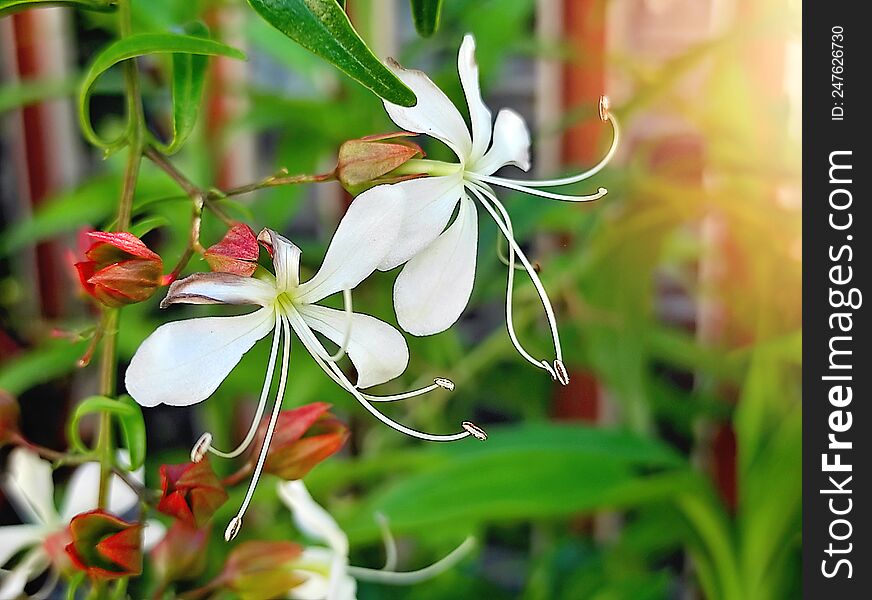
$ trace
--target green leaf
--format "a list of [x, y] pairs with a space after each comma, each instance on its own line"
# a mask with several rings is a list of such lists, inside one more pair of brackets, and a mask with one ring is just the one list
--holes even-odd
[[413, 19], [417, 31], [423, 37], [430, 37], [439, 27], [442, 5], [442, 0], [410, 0]]
[[[173, 110], [173, 134], [171, 142], [167, 145], [160, 144], [162, 152], [170, 156], [181, 148], [192, 132], [199, 115], [204, 87], [206, 70], [208, 62], [206, 56], [187, 53], [175, 53], [173, 57], [173, 79], [172, 88]], [[204, 25], [197, 23], [191, 27], [190, 34], [207, 39], [208, 31]]]
[[379, 96], [393, 103], [405, 106], [413, 106], [416, 101], [414, 93], [380, 62], [353, 28], [347, 16], [336, 0], [248, 0], [250, 4], [261, 17], [280, 31], [307, 49], [328, 61]]
[[158, 228], [167, 226], [171, 224], [170, 220], [164, 216], [160, 215], [156, 215], [141, 219], [127, 230], [136, 237], [142, 237], [151, 231]]
[[144, 464], [146, 449], [146, 438], [144, 421], [140, 407], [130, 397], [125, 395], [117, 400], [103, 396], [94, 396], [84, 399], [76, 408], [70, 420], [68, 427], [68, 434], [71, 447], [80, 452], [90, 452], [81, 439], [79, 432], [79, 426], [81, 419], [87, 415], [97, 413], [108, 413], [120, 423], [125, 448], [129, 451], [130, 470], [135, 470]]
[[344, 524], [344, 529], [356, 540], [372, 540], [378, 537], [378, 528], [372, 518], [374, 512], [381, 511], [388, 517], [394, 531], [418, 533], [452, 527], [470, 529], [480, 524], [534, 518], [551, 518], [604, 507], [637, 506], [670, 498], [695, 487], [699, 475], [690, 470], [687, 463], [663, 444], [627, 433], [573, 426], [533, 425], [492, 431], [488, 441], [480, 444], [461, 444], [462, 448], [429, 450], [444, 456], [444, 460], [425, 470], [417, 471], [370, 496]]
[[106, 0], [0, 0], [0, 18], [5, 16], [21, 11], [33, 8], [38, 8], [52, 6], [68, 6], [97, 11], [105, 12], [112, 11], [115, 7]]
[[78, 79], [69, 78], [65, 79], [31, 80], [10, 84], [5, 83], [0, 90], [0, 115], [4, 112], [46, 100], [69, 96], [75, 93], [78, 87]]
[[[89, 114], [90, 95], [97, 79], [107, 70], [118, 63], [143, 55], [169, 53], [173, 54], [220, 55], [245, 60], [245, 55], [238, 50], [216, 41], [195, 36], [163, 33], [145, 33], [124, 38], [111, 44], [100, 52], [92, 62], [87, 71], [80, 89], [78, 108], [81, 125], [85, 137], [96, 146], [108, 149], [117, 148], [125, 142], [126, 133], [119, 139], [108, 141], [99, 137], [91, 124]], [[191, 117], [190, 111], [186, 110], [181, 118], [183, 126], [187, 127]], [[179, 97], [193, 97], [195, 90], [193, 85], [188, 92], [179, 90]], [[174, 79], [174, 98], [176, 97], [175, 78]], [[176, 126], [176, 115], [174, 110], [174, 126]]]
[[86, 344], [82, 342], [73, 344], [66, 340], [53, 340], [42, 346], [31, 350], [4, 363], [0, 369], [0, 388], [14, 395], [18, 395], [32, 387], [74, 370], [78, 361], [84, 352]]

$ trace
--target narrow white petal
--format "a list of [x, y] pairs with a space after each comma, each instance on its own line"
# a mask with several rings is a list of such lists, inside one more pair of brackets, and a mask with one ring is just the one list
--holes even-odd
[[249, 349], [273, 329], [276, 317], [273, 308], [261, 308], [253, 313], [230, 317], [213, 317], [184, 320], [163, 325], [144, 341], [134, 356], [127, 371], [125, 381], [128, 393], [142, 406], [154, 406], [162, 403], [174, 406], [187, 406], [204, 400], [210, 396]]
[[458, 56], [458, 71], [468, 106], [472, 125], [472, 148], [469, 161], [473, 163], [477, 161], [484, 155], [491, 141], [491, 112], [482, 100], [478, 67], [475, 57], [475, 41], [472, 35], [467, 34], [464, 38]]
[[47, 529], [43, 525], [28, 524], [5, 526], [0, 527], [0, 568], [20, 551], [27, 547], [40, 545], [47, 533]]
[[403, 107], [384, 100], [384, 106], [391, 119], [402, 129], [431, 136], [443, 142], [453, 150], [462, 161], [471, 154], [472, 146], [469, 131], [463, 118], [457, 109], [443, 92], [432, 81], [425, 73], [417, 70], [407, 70], [394, 61], [389, 60], [387, 66], [416, 94], [417, 102], [414, 107]]
[[514, 165], [526, 171], [530, 169], [530, 136], [529, 131], [522, 117], [510, 109], [502, 109], [498, 114], [494, 127], [492, 145], [490, 149], [481, 160], [476, 162], [471, 168], [476, 174], [489, 175], [505, 165]]
[[293, 573], [304, 579], [303, 583], [289, 590], [288, 598], [296, 600], [323, 600], [328, 597], [329, 585], [329, 575], [335, 554], [331, 549], [317, 546], [308, 546], [303, 549], [301, 556], [296, 562], [296, 568]]
[[271, 248], [277, 284], [277, 288], [281, 291], [286, 291], [297, 286], [299, 282], [299, 269], [301, 250], [288, 239], [269, 229], [263, 229], [258, 236], [258, 240]]
[[[401, 333], [387, 323], [366, 314], [353, 313], [352, 318], [347, 353], [358, 373], [357, 387], [365, 388], [392, 380], [402, 374], [408, 365], [409, 351], [405, 340]], [[307, 325], [337, 344], [342, 344], [347, 326], [345, 311], [313, 305], [300, 306], [298, 311]]]
[[458, 174], [436, 177], [425, 177], [406, 181], [393, 185], [403, 193], [403, 218], [396, 240], [378, 267], [381, 270], [390, 270], [407, 261], [435, 240], [445, 228], [455, 207], [464, 193], [463, 188], [462, 172], [458, 170]]
[[435, 334], [447, 329], [457, 320], [467, 304], [472, 291], [475, 269], [478, 232], [476, 207], [467, 196], [461, 201], [458, 215], [454, 222], [437, 240], [407, 263], [396, 280], [394, 288], [394, 302], [399, 324], [405, 331], [418, 336]]
[[[64, 522], [70, 521], [74, 516], [97, 508], [100, 473], [100, 465], [96, 462], [90, 462], [81, 465], [74, 471], [67, 485], [60, 514]], [[113, 473], [111, 477], [106, 509], [111, 513], [120, 517], [133, 510], [138, 505], [138, 497], [122, 479]], [[144, 470], [141, 468], [130, 474], [132, 480], [142, 483]], [[119, 452], [118, 463], [122, 465], [127, 464], [129, 460], [124, 452]]]
[[50, 562], [48, 557], [42, 548], [36, 548], [28, 554], [10, 571], [4, 574], [2, 585], [0, 585], [0, 598], [5, 599], [11, 599], [18, 598], [24, 591], [27, 582], [35, 578], [48, 568]]
[[213, 273], [195, 273], [190, 276], [172, 283], [165, 298], [161, 303], [162, 308], [178, 303], [193, 304], [223, 304], [268, 306], [273, 302], [276, 296], [276, 290], [274, 286], [264, 281], [251, 277], [245, 277], [231, 273], [215, 272]]
[[339, 224], [328, 248], [321, 268], [311, 279], [300, 286], [296, 299], [303, 303], [313, 303], [339, 291], [352, 289], [375, 270], [395, 242], [402, 220], [402, 209], [403, 193], [393, 185], [381, 185], [366, 191], [356, 198]]
[[8, 471], [3, 482], [3, 490], [23, 519], [31, 523], [54, 524], [59, 522], [59, 517], [54, 504], [54, 489], [51, 464], [30, 450], [19, 447], [12, 450], [8, 459]]
[[304, 534], [316, 540], [325, 542], [333, 552], [343, 557], [347, 557], [349, 549], [347, 537], [330, 514], [322, 507], [314, 501], [302, 481], [297, 480], [280, 483], [278, 487], [279, 496], [287, 506], [291, 509], [295, 523]]

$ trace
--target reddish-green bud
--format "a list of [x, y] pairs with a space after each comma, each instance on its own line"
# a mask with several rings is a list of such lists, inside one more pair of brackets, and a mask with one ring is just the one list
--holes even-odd
[[20, 409], [18, 402], [12, 395], [3, 390], [0, 390], [0, 447], [4, 446], [19, 437], [19, 431]]
[[417, 175], [390, 175], [393, 171], [410, 160], [424, 157], [424, 152], [418, 145], [404, 138], [417, 135], [409, 132], [398, 132], [371, 136], [347, 141], [340, 146], [336, 171], [336, 177], [346, 190], [356, 195], [376, 185], [395, 182], [415, 177]]
[[173, 581], [194, 579], [202, 573], [206, 565], [206, 549], [209, 538], [208, 528], [195, 528], [178, 519], [171, 526], [162, 540], [154, 548], [150, 554], [158, 579], [165, 584]]
[[223, 571], [207, 588], [212, 589], [220, 587], [227, 588], [235, 592], [245, 600], [267, 600], [286, 597], [288, 591], [304, 582], [304, 578], [293, 572], [292, 567], [303, 551], [300, 546], [291, 542], [281, 541], [250, 541], [239, 544], [229, 555]]
[[99, 509], [77, 515], [71, 520], [69, 528], [71, 541], [65, 548], [75, 568], [85, 572], [91, 578], [97, 580], [105, 580], [138, 575], [142, 569], [142, 553], [141, 548], [142, 524], [129, 523]]
[[259, 252], [257, 237], [254, 232], [247, 224], [237, 223], [225, 235], [221, 241], [207, 249], [204, 256], [212, 271], [219, 272], [226, 272], [244, 276], [251, 276], [256, 269]]
[[149, 298], [161, 283], [163, 265], [160, 256], [153, 252], [137, 237], [127, 232], [106, 232], [95, 231], [86, 233], [92, 244], [85, 253], [87, 260], [75, 264], [81, 285], [87, 293], [106, 306], [117, 307], [143, 301]]
[[[326, 403], [313, 403], [291, 410], [282, 411], [279, 416], [264, 466], [264, 472], [270, 473], [286, 480], [302, 479], [316, 465], [341, 449], [348, 438], [349, 433], [347, 427], [333, 415], [328, 412], [330, 405]], [[267, 429], [269, 419], [264, 419], [259, 428], [253, 448], [261, 447]], [[252, 468], [256, 458], [253, 454], [247, 467]]]
[[197, 463], [188, 463], [177, 465], [161, 465], [160, 471], [162, 495], [157, 507], [159, 511], [182, 521], [193, 527], [201, 527], [206, 524], [217, 509], [227, 500], [228, 496], [220, 481], [212, 469], [207, 459]]

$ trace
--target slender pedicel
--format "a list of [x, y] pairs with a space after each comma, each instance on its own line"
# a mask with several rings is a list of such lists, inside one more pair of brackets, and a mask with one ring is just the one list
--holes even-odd
[[272, 412], [255, 468], [243, 501], [236, 516], [230, 521], [225, 531], [225, 540], [230, 541], [235, 538], [241, 528], [242, 520], [250, 502], [262, 471], [281, 409], [287, 379], [291, 344], [291, 335], [289, 323], [284, 316], [280, 316], [284, 336], [283, 360], [278, 389]]
[[222, 458], [234, 458], [242, 454], [250, 445], [254, 439], [264, 411], [273, 376], [279, 341], [281, 337], [280, 332], [280, 326], [281, 322], [277, 313], [270, 356], [264, 382], [255, 415], [244, 439], [236, 448], [228, 452], [223, 452], [210, 446], [213, 439], [212, 433], [207, 432], [202, 435], [194, 446], [191, 452], [191, 462], [200, 462], [204, 457], [207, 451]]
[[333, 363], [326, 363], [319, 357], [327, 352], [299, 316], [291, 316], [297, 333], [301, 341], [322, 369], [336, 381], [342, 387], [352, 395], [371, 414], [387, 426], [411, 437], [427, 441], [446, 442], [460, 440], [473, 434], [468, 429], [454, 434], [442, 435], [431, 434], [415, 430], [394, 421], [377, 410], [347, 378], [339, 367]]
[[483, 186], [473, 185], [468, 187], [492, 217], [509, 243], [510, 247], [506, 302], [507, 328], [511, 341], [522, 357], [532, 364], [548, 371], [552, 378], [566, 385], [559, 375], [557, 369], [551, 365], [549, 361], [536, 359], [525, 350], [519, 340], [514, 329], [512, 303], [512, 296], [514, 277], [514, 256], [520, 258], [539, 295], [551, 332], [556, 358], [562, 366], [562, 351], [555, 316], [546, 292], [537, 274], [514, 238], [512, 225], [508, 213], [491, 192]]
[[475, 544], [474, 538], [468, 537], [457, 548], [440, 560], [427, 567], [415, 571], [401, 572], [371, 569], [353, 566], [348, 566], [348, 573], [358, 580], [397, 585], [404, 585], [413, 584], [436, 576], [452, 568], [470, 552]]

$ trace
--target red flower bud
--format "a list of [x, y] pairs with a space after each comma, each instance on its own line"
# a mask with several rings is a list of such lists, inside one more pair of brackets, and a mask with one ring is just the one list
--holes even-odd
[[213, 590], [220, 587], [232, 590], [247, 600], [266, 600], [285, 597], [289, 590], [303, 583], [304, 578], [294, 573], [291, 567], [300, 556], [302, 551], [300, 546], [291, 542], [281, 541], [250, 541], [239, 544], [229, 555], [222, 573], [203, 589]]
[[138, 238], [127, 232], [118, 232], [114, 233], [96, 231], [86, 233], [93, 243], [85, 253], [88, 260], [75, 264], [81, 285], [87, 293], [105, 305], [115, 307], [143, 301], [149, 298], [160, 284], [163, 266], [160, 256], [153, 252]]
[[[319, 463], [338, 451], [343, 446], [349, 435], [347, 427], [329, 412], [330, 405], [326, 403], [313, 403], [291, 410], [282, 411], [279, 416], [264, 466], [264, 472], [270, 473], [286, 480], [294, 480], [302, 478]], [[258, 448], [262, 445], [269, 419], [265, 418], [261, 424], [253, 447]], [[246, 466], [248, 470], [253, 467], [256, 456], [252, 455]]]
[[391, 183], [416, 176], [402, 175], [391, 176], [391, 172], [412, 159], [424, 157], [424, 152], [418, 145], [402, 138], [417, 135], [409, 132], [392, 133], [369, 136], [344, 142], [339, 149], [336, 177], [346, 190], [353, 194], [357, 194], [369, 188], [382, 183]]
[[207, 459], [197, 463], [188, 463], [177, 465], [162, 465], [160, 469], [161, 485], [163, 493], [157, 507], [159, 511], [182, 521], [193, 527], [202, 527], [222, 504], [227, 500], [228, 496], [220, 481], [212, 469]]
[[202, 573], [206, 565], [206, 549], [209, 538], [208, 528], [197, 529], [178, 519], [171, 526], [162, 540], [154, 548], [150, 554], [158, 579], [165, 584], [173, 581], [194, 579]]
[[141, 546], [142, 524], [129, 523], [98, 509], [75, 516], [70, 522], [69, 529], [72, 541], [65, 548], [74, 566], [83, 571], [92, 579], [105, 580], [137, 575], [142, 571], [142, 555]]
[[236, 223], [225, 235], [221, 241], [207, 249], [204, 256], [212, 271], [219, 272], [226, 272], [244, 276], [251, 276], [257, 268], [257, 262], [259, 254], [259, 248], [256, 235], [248, 225], [241, 223]]
[[0, 447], [1, 447], [19, 438], [20, 433], [19, 430], [20, 408], [16, 399], [10, 394], [3, 390], [0, 390]]

